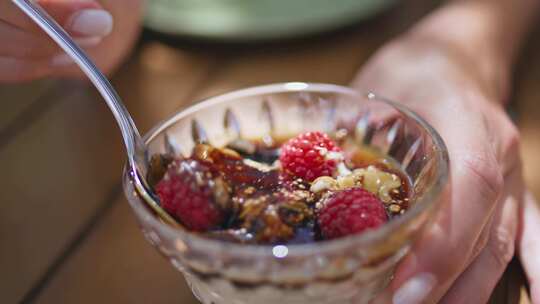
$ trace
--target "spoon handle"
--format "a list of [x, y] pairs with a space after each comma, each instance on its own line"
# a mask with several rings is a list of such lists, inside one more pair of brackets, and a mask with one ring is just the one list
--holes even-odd
[[105, 100], [113, 114], [121, 130], [129, 159], [130, 165], [135, 165], [136, 160], [140, 155], [144, 153], [144, 144], [136, 127], [132, 119], [120, 98], [106, 77], [100, 71], [84, 52], [72, 39], [66, 31], [39, 5], [30, 0], [11, 0], [16, 5], [42, 29], [67, 53], [82, 70], [92, 82]]

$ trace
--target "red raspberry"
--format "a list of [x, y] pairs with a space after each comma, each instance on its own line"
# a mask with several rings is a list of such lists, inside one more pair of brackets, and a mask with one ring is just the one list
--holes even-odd
[[220, 225], [224, 219], [224, 214], [214, 201], [213, 190], [209, 182], [212, 175], [209, 168], [197, 161], [193, 160], [184, 160], [171, 163], [164, 177], [156, 186], [156, 190], [163, 208], [173, 216], [179, 220], [189, 229], [202, 232], [207, 231]]
[[381, 225], [387, 221], [387, 215], [381, 201], [373, 194], [361, 188], [357, 187], [333, 193], [328, 199], [319, 214], [318, 221], [323, 237], [327, 239], [332, 239], [363, 232], [368, 229], [372, 229]]
[[341, 152], [341, 150], [327, 135], [321, 132], [308, 132], [299, 135], [285, 143], [281, 148], [280, 161], [283, 169], [288, 175], [301, 178], [307, 181], [312, 181], [318, 177], [323, 176], [331, 176], [336, 168], [337, 164], [337, 159], [329, 159], [326, 157], [328, 152]]

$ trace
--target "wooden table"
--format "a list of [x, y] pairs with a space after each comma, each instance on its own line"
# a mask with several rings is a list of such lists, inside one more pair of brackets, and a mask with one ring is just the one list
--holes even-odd
[[[46, 80], [22, 85], [0, 86], [0, 101], [4, 109], [0, 112], [0, 162], [2, 166], [0, 202], [0, 271], [1, 275], [0, 296], [3, 303], [196, 303], [181, 276], [144, 241], [121, 191], [120, 177], [124, 160], [124, 152], [116, 125], [105, 105], [91, 88], [82, 83]], [[267, 83], [297, 80], [346, 84], [372, 53], [384, 42], [401, 32], [431, 8], [425, 5], [401, 5], [378, 18], [340, 32], [315, 38], [270, 45], [209, 45], [178, 41], [171, 45], [148, 35], [143, 38], [134, 54], [114, 77], [114, 82], [143, 133], [160, 120], [204, 97], [243, 87]], [[524, 52], [518, 69], [514, 95], [519, 125], [523, 132], [523, 146], [527, 181], [536, 195], [540, 198], [540, 139], [537, 135], [540, 130], [540, 88], [536, 85], [540, 75], [540, 42], [537, 38]], [[518, 264], [514, 262], [503, 278], [493, 298], [494, 303], [528, 303], [522, 274]], [[422, 1], [410, 0], [408, 4]]]

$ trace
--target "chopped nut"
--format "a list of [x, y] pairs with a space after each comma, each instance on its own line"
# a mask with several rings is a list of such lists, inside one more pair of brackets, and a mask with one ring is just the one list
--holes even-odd
[[336, 180], [331, 177], [327, 176], [323, 176], [318, 178], [311, 184], [310, 191], [311, 191], [315, 193], [321, 192], [327, 190], [333, 190], [337, 189], [337, 184]]
[[250, 195], [254, 193], [255, 193], [256, 189], [254, 187], [250, 186], [246, 188], [245, 187], [244, 192], [245, 194]]
[[209, 145], [205, 144], [199, 144], [194, 147], [193, 154], [193, 156], [198, 159], [212, 162], [212, 157], [211, 159], [210, 155], [215, 149], [215, 148]]
[[215, 202], [217, 203], [219, 207], [223, 209], [227, 209], [229, 208], [230, 196], [230, 189], [227, 183], [220, 177], [214, 179], [214, 188], [213, 194]]
[[269, 196], [265, 195], [253, 198], [245, 200], [242, 206], [242, 210], [239, 217], [247, 222], [251, 221], [257, 218], [265, 209], [268, 205]]
[[311, 194], [309, 191], [303, 190], [295, 190], [293, 193], [294, 197], [299, 200], [306, 200], [310, 198]]
[[291, 199], [297, 201], [301, 201], [310, 204], [314, 203], [317, 199], [317, 196], [313, 193], [308, 190], [295, 190], [291, 193], [287, 191], [283, 193]]
[[275, 169], [275, 167], [262, 163], [249, 159], [244, 159], [243, 162], [246, 165], [254, 168], [259, 170], [260, 171], [264, 172], [268, 172]]
[[382, 202], [387, 204], [392, 202], [392, 198], [389, 193], [390, 192], [385, 184], [384, 184], [379, 187], [377, 195]]
[[401, 207], [400, 206], [396, 204], [393, 204], [389, 206], [389, 211], [393, 213], [397, 213], [401, 211]]
[[368, 191], [372, 193], [377, 195], [383, 202], [388, 203], [392, 200], [390, 193], [393, 191], [398, 189], [401, 185], [401, 180], [397, 175], [386, 172], [383, 171], [374, 166], [370, 166], [366, 168], [358, 169], [354, 170], [353, 174], [356, 179], [360, 179], [362, 182], [362, 186]]
[[355, 186], [356, 182], [355, 178], [351, 175], [346, 175], [348, 176], [341, 176], [337, 178], [337, 180], [338, 188], [342, 190], [345, 189], [350, 188]]
[[293, 201], [289, 202], [286, 202], [279, 205], [278, 209], [278, 213], [280, 216], [281, 220], [287, 224], [295, 226], [302, 223], [303, 221], [312, 216], [312, 212], [310, 208], [303, 202], [299, 201]]
[[294, 236], [294, 232], [293, 228], [285, 223], [281, 218], [275, 205], [261, 204], [265, 207], [258, 211], [256, 217], [247, 218], [243, 225], [249, 232], [253, 233], [257, 241], [262, 242], [273, 242], [286, 240]]

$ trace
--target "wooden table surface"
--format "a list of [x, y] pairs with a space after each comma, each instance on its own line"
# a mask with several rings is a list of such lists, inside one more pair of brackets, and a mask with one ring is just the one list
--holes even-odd
[[[2, 167], [0, 202], [0, 277], [0, 303], [196, 303], [181, 277], [143, 238], [121, 190], [120, 177], [125, 157], [118, 130], [107, 108], [96, 93], [85, 83], [45, 80], [26, 84], [0, 86], [0, 163]], [[379, 17], [340, 32], [314, 38], [269, 45], [211, 45], [182, 41], [168, 43], [146, 34], [129, 60], [112, 79], [143, 133], [161, 120], [202, 98], [238, 88], [260, 84], [295, 80], [347, 84], [370, 55], [384, 42], [403, 31], [432, 8], [420, 0], [409, 0], [407, 5], [400, 5]], [[513, 101], [518, 124], [523, 133], [523, 156], [527, 165], [525, 169], [527, 182], [536, 196], [540, 198], [540, 109], [540, 41], [532, 38], [518, 65]], [[493, 303], [528, 303], [522, 272], [515, 261], [503, 277], [493, 297]]]

